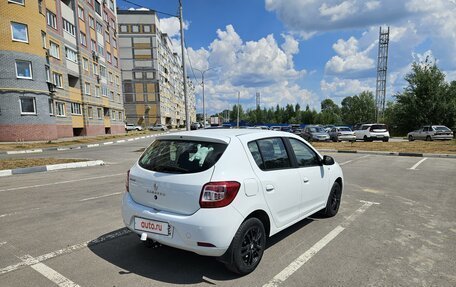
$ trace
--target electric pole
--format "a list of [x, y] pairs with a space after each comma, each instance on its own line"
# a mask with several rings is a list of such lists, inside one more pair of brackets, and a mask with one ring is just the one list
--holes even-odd
[[184, 92], [185, 106], [185, 110], [186, 130], [189, 131], [190, 129], [190, 124], [189, 111], [187, 95], [187, 82], [186, 75], [185, 58], [184, 51], [185, 53], [184, 42], [183, 19], [183, 15], [182, 0], [179, 0], [179, 13], [181, 41], [182, 62], [183, 78]]

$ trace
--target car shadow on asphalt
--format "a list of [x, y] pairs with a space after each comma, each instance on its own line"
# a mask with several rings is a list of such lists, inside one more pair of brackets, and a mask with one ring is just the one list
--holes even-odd
[[[125, 227], [103, 235], [102, 235], [88, 244], [88, 248], [96, 255], [121, 269], [118, 273], [121, 277], [132, 273], [161, 282], [173, 284], [195, 284], [204, 282], [213, 285], [215, 284], [207, 279], [219, 281], [227, 281], [237, 279], [240, 275], [233, 273], [226, 269], [222, 263], [211, 257], [202, 256], [189, 252], [165, 246], [161, 246], [157, 248], [151, 247], [140, 241], [139, 237], [135, 234], [131, 233], [106, 241], [100, 242], [100, 238], [105, 238], [120, 232], [125, 231]], [[267, 244], [266, 248], [270, 248], [315, 220], [312, 219], [305, 219], [269, 238]]]

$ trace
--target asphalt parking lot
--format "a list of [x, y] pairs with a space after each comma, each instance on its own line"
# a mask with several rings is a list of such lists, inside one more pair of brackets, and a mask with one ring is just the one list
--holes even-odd
[[251, 274], [241, 277], [228, 272], [222, 264], [213, 259], [166, 247], [152, 248], [142, 245], [138, 238], [123, 227], [120, 211], [120, 201], [124, 188], [126, 172], [150, 140], [146, 139], [133, 142], [90, 149], [26, 155], [36, 157], [75, 157], [105, 160], [105, 166], [0, 177], [0, 286], [206, 286], [210, 285], [227, 286], [456, 286], [456, 198], [456, 159], [403, 157], [354, 154], [331, 154], [342, 166], [346, 182], [341, 208], [337, 216], [329, 219], [314, 217], [305, 220], [271, 238], [260, 266]]

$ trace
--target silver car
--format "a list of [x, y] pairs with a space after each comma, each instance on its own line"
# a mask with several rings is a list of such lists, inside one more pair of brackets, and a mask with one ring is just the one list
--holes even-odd
[[349, 127], [345, 126], [336, 126], [331, 129], [329, 133], [330, 139], [335, 142], [342, 141], [347, 141], [354, 142], [356, 141], [356, 137], [354, 133]]
[[449, 140], [453, 139], [453, 133], [448, 127], [441, 125], [426, 125], [419, 129], [408, 133], [407, 136], [409, 141], [420, 140], [432, 141], [433, 140]]
[[329, 135], [322, 127], [318, 126], [311, 126], [309, 125], [304, 128], [301, 132], [301, 137], [308, 141], [329, 141], [330, 139]]
[[156, 124], [156, 125], [149, 128], [149, 130], [156, 131], [166, 131], [168, 130], [166, 126], [162, 124]]

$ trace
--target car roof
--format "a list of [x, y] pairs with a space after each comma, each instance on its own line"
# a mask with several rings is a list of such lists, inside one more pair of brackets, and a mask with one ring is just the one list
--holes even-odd
[[284, 136], [288, 136], [291, 134], [287, 132], [278, 131], [274, 131], [259, 129], [202, 129], [204, 130], [187, 131], [171, 133], [164, 135], [158, 136], [157, 139], [181, 139], [198, 140], [210, 139], [227, 143], [229, 143], [233, 138], [238, 137], [254, 135], [259, 138], [263, 137]]

